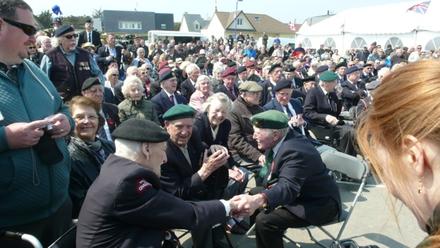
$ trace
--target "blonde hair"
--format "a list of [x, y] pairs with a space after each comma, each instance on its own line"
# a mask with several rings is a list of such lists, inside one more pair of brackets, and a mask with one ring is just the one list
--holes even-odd
[[[398, 192], [399, 197], [406, 199], [405, 203], [412, 206], [414, 210], [420, 213], [420, 209], [416, 205], [415, 189], [410, 189], [407, 182], [412, 178], [406, 169], [402, 168], [403, 139], [410, 134], [419, 140], [428, 139], [440, 145], [440, 101], [438, 97], [440, 93], [440, 61], [427, 60], [413, 63], [399, 68], [384, 77], [381, 83], [373, 93], [373, 102], [361, 119], [357, 131], [357, 139], [361, 152], [370, 162], [375, 172], [388, 187], [392, 191]], [[386, 158], [387, 164], [383, 164], [384, 160], [383, 154]]]

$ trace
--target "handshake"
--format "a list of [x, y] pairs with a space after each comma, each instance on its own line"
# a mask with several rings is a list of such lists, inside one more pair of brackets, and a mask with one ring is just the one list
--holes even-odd
[[251, 215], [258, 209], [265, 206], [267, 204], [267, 200], [266, 196], [262, 193], [261, 193], [254, 195], [250, 195], [244, 194], [235, 196], [229, 200], [230, 208], [231, 208], [230, 213], [230, 214], [235, 217], [239, 217], [250, 216]]

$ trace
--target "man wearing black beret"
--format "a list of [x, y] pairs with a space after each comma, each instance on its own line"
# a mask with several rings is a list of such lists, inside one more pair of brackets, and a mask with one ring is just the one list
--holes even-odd
[[335, 70], [338, 76], [338, 83], [340, 83], [340, 84], [346, 80], [346, 76], [347, 64], [345, 61], [343, 61], [335, 65]]
[[275, 93], [274, 88], [277, 82], [281, 80], [282, 78], [282, 73], [283, 69], [281, 64], [277, 63], [271, 66], [268, 73], [269, 73], [269, 80], [265, 80], [262, 84], [263, 90], [261, 95], [260, 104], [262, 107], [266, 104], [274, 97]]
[[163, 124], [163, 114], [175, 105], [180, 104], [187, 104], [186, 98], [181, 95], [177, 92], [176, 93], [177, 87], [177, 80], [175, 72], [168, 68], [164, 68], [159, 73], [159, 83], [162, 90], [151, 99], [153, 103], [160, 122]]
[[283, 247], [283, 235], [286, 229], [290, 227], [297, 228], [311, 225], [322, 225], [337, 219], [341, 210], [341, 201], [336, 184], [322, 160], [318, 152], [306, 137], [288, 128], [288, 119], [285, 114], [275, 110], [269, 110], [253, 116], [251, 120], [254, 128], [254, 138], [258, 144], [258, 148], [265, 151], [265, 162], [263, 167], [260, 171], [260, 176], [264, 177], [263, 187], [258, 187], [251, 190], [251, 195], [239, 195], [232, 199], [240, 199], [242, 204], [247, 207], [245, 214], [251, 214], [261, 207], [267, 210], [256, 213], [255, 223], [257, 247], [264, 248]]
[[224, 222], [231, 211], [236, 211], [237, 203], [233, 201], [217, 200], [190, 203], [164, 192], [161, 188], [161, 183], [159, 179], [161, 175], [161, 165], [167, 161], [166, 151], [166, 141], [170, 138], [165, 130], [152, 121], [132, 118], [122, 123], [113, 133], [115, 140], [116, 151], [114, 155], [110, 155], [101, 168], [100, 174], [89, 189], [78, 218], [76, 244], [77, 247], [161, 247], [167, 230], [178, 228], [193, 230], [209, 230], [213, 225]]
[[64, 102], [69, 101], [74, 96], [81, 95], [81, 90], [83, 82], [90, 77], [99, 77], [101, 84], [105, 81], [104, 77], [96, 62], [88, 51], [81, 48], [77, 47], [76, 42], [77, 35], [73, 27], [69, 25], [64, 25], [55, 30], [55, 36], [59, 41], [59, 46], [56, 47], [49, 50], [43, 58], [40, 66], [43, 71], [46, 72], [58, 91]]
[[[196, 112], [193, 108], [187, 105], [179, 104], [169, 109], [163, 116], [165, 127], [170, 137], [167, 143], [166, 149], [167, 161], [163, 166], [161, 170], [161, 181], [163, 190], [184, 200], [207, 200], [220, 199], [228, 182], [228, 172], [227, 161], [229, 157], [228, 151], [224, 146], [216, 145], [207, 146], [203, 145], [198, 131], [194, 130], [194, 120]], [[210, 228], [204, 230], [200, 230], [192, 232], [193, 243], [195, 248], [202, 247], [218, 247], [219, 240], [212, 238], [224, 236], [224, 232], [217, 228], [212, 233]]]
[[295, 129], [296, 131], [305, 135], [304, 126], [305, 122], [302, 116], [303, 114], [303, 108], [301, 103], [299, 100], [291, 98], [293, 90], [292, 86], [291, 81], [286, 79], [283, 79], [277, 83], [274, 89], [275, 91], [275, 97], [269, 102], [263, 106], [264, 110], [276, 110], [284, 113], [288, 116], [289, 120], [289, 126]]
[[344, 110], [349, 111], [353, 107], [357, 106], [360, 99], [363, 95], [366, 95], [365, 86], [360, 80], [360, 70], [362, 69], [356, 66], [351, 66], [353, 67], [348, 68], [346, 72], [347, 78], [343, 83], [341, 83], [342, 88], [342, 92], [341, 96], [343, 101]]
[[302, 104], [304, 103], [307, 93], [307, 92], [316, 87], [316, 85], [315, 76], [308, 76], [302, 79], [298, 79], [296, 80], [301, 80], [302, 87], [293, 90], [292, 94], [292, 98], [298, 99]]
[[295, 78], [296, 72], [295, 74], [296, 69], [293, 65], [289, 64], [288, 64], [284, 67], [284, 71], [285, 79], [291, 81], [291, 85], [294, 89], [298, 88], [302, 86], [302, 84], [300, 84], [300, 78]]

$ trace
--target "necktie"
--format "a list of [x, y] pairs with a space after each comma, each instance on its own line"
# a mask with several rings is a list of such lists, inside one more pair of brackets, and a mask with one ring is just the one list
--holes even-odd
[[287, 116], [288, 114], [289, 120], [292, 116], [292, 114], [290, 110], [289, 109], [288, 105], [283, 107], [286, 109]]
[[259, 173], [259, 177], [264, 178], [265, 180], [267, 173], [268, 175], [269, 170], [273, 160], [273, 157], [274, 153], [272, 149], [271, 149], [266, 156], [265, 164], [264, 164]]
[[330, 106], [332, 112], [335, 112], [336, 111], [334, 107], [333, 103], [329, 94], [327, 94], [327, 99]]
[[88, 42], [92, 42], [91, 32], [88, 32]]
[[172, 104], [173, 106], [174, 104], [174, 95], [170, 95], [169, 98]]
[[230, 92], [232, 96], [236, 97], [233, 86], [232, 88], [229, 89]]

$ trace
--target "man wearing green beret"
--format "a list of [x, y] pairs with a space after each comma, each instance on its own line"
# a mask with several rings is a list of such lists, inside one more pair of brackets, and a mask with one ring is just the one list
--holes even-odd
[[240, 96], [233, 102], [232, 109], [228, 118], [231, 122], [231, 129], [228, 144], [230, 151], [235, 161], [236, 161], [245, 167], [261, 164], [264, 158], [264, 154], [258, 149], [255, 141], [252, 137], [254, 131], [251, 124], [250, 119], [251, 116], [258, 113], [263, 112], [263, 108], [259, 106], [259, 104], [262, 88], [258, 83], [251, 81], [247, 81], [239, 85]]
[[308, 92], [304, 104], [304, 116], [306, 120], [310, 125], [309, 127], [319, 140], [323, 140], [322, 136], [327, 136], [331, 137], [330, 143], [333, 143], [333, 139], [335, 139], [337, 144], [337, 149], [342, 152], [355, 156], [356, 153], [353, 142], [353, 127], [346, 125], [344, 121], [339, 117], [342, 109], [342, 102], [335, 91], [338, 77], [337, 74], [331, 71], [324, 71], [320, 77], [319, 86]]
[[258, 144], [258, 148], [265, 151], [265, 164], [260, 173], [264, 178], [263, 187], [253, 189], [250, 195], [238, 195], [233, 200], [242, 200], [238, 207], [242, 210], [241, 214], [252, 214], [256, 209], [263, 208], [267, 209], [256, 214], [256, 237], [257, 247], [283, 247], [282, 237], [286, 229], [290, 227], [296, 228], [311, 225], [321, 225], [332, 221], [338, 218], [341, 208], [341, 202], [338, 189], [328, 170], [322, 161], [318, 152], [306, 137], [288, 128], [288, 116], [278, 110], [269, 110], [253, 116], [251, 120], [254, 127], [254, 138]]
[[[227, 161], [229, 157], [228, 151], [224, 146], [218, 145], [212, 145], [209, 147], [203, 145], [197, 131], [195, 131], [193, 125], [196, 111], [192, 107], [183, 104], [179, 104], [174, 106], [164, 113], [163, 117], [165, 128], [170, 136], [166, 148], [167, 161], [162, 168], [161, 182], [163, 190], [168, 192], [184, 200], [206, 200], [219, 199], [223, 196], [224, 190], [228, 182], [228, 172]], [[218, 247], [220, 243], [224, 243], [224, 232], [221, 228], [214, 228], [212, 233], [210, 228], [204, 230], [200, 229], [192, 232], [193, 243], [195, 248], [202, 247]]]
[[160, 177], [162, 164], [167, 161], [166, 148], [166, 141], [170, 138], [165, 130], [152, 121], [132, 118], [122, 123], [113, 133], [115, 140], [116, 151], [114, 155], [110, 155], [102, 166], [100, 173], [93, 184], [89, 189], [80, 213], [77, 226], [76, 247], [160, 247], [165, 235], [165, 230], [180, 228], [192, 230], [193, 229], [209, 230], [213, 225], [224, 222], [230, 211], [235, 211], [238, 203], [233, 201], [216, 200], [190, 203], [165, 192], [161, 187]]

